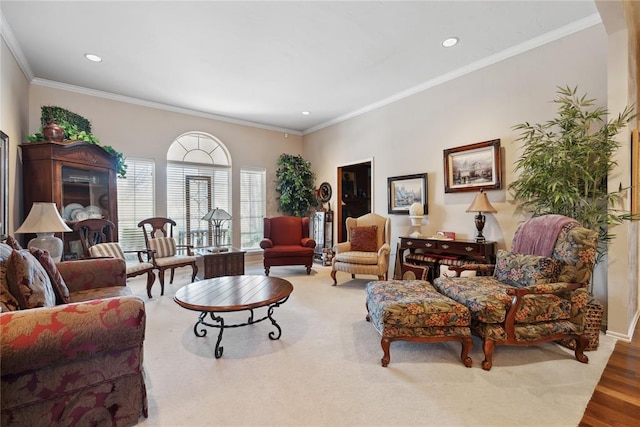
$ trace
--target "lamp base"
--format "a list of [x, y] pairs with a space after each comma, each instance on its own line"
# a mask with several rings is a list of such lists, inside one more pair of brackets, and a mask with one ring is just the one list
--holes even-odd
[[38, 233], [36, 238], [29, 240], [28, 247], [35, 247], [44, 250], [48, 251], [51, 257], [56, 263], [60, 261], [62, 256], [63, 250], [63, 241], [52, 233]]

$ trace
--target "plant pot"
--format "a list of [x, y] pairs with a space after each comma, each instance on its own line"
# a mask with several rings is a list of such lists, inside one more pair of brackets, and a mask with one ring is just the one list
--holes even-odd
[[56, 120], [49, 120], [43, 128], [42, 133], [46, 141], [62, 142], [64, 139], [65, 133], [63, 128], [59, 126]]

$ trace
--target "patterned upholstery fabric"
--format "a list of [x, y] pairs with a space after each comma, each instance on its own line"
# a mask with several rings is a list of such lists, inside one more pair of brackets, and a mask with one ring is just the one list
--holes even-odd
[[30, 252], [40, 263], [47, 273], [56, 296], [56, 303], [60, 304], [69, 303], [69, 291], [62, 277], [57, 268], [56, 264], [48, 252], [48, 251], [33, 247], [29, 248]]
[[[515, 287], [498, 279], [503, 276], [530, 276], [523, 282], [530, 283], [537, 283], [523, 288], [532, 292], [520, 299], [520, 305], [515, 317], [515, 335], [517, 340], [531, 341], [553, 333], [561, 331], [568, 333], [579, 333], [582, 327], [588, 298], [588, 291], [584, 288], [564, 292], [568, 283], [585, 283], [589, 280], [595, 260], [595, 249], [597, 233], [582, 227], [578, 224], [571, 222], [563, 227], [558, 236], [552, 257], [560, 266], [554, 267], [545, 262], [538, 262], [541, 257], [519, 256], [502, 253], [502, 272], [492, 277], [442, 277], [435, 280], [434, 285], [438, 291], [468, 307], [472, 316], [472, 330], [482, 337], [498, 341], [505, 341], [506, 335], [503, 323], [507, 312], [511, 306], [513, 296], [507, 293]], [[544, 270], [546, 277], [534, 279], [540, 272], [534, 271], [536, 266]], [[555, 274], [557, 278], [552, 284], [549, 279]], [[520, 260], [523, 264], [518, 266], [516, 259]], [[529, 273], [523, 273], [523, 269], [530, 269]]]
[[94, 245], [89, 248], [90, 255], [93, 257], [111, 257], [116, 258], [125, 259], [124, 254], [119, 243], [111, 242], [113, 243], [101, 243]]
[[427, 266], [419, 266], [407, 263], [403, 263], [401, 267], [402, 280], [421, 280], [425, 281], [427, 278], [429, 267]]
[[[146, 393], [142, 365], [146, 316], [143, 301], [126, 288], [125, 265], [123, 260], [105, 258], [63, 262], [56, 265], [69, 289], [71, 303], [62, 305], [21, 310], [0, 313], [1, 384], [0, 393], [0, 426], [37, 425], [65, 426], [70, 425], [135, 425], [140, 415], [147, 415]], [[6, 253], [0, 243], [0, 254]]]
[[10, 292], [8, 283], [6, 279], [6, 275], [8, 260], [14, 250], [8, 245], [0, 242], [0, 312], [4, 312], [17, 310], [20, 308], [17, 300]]
[[354, 227], [350, 229], [350, 233], [351, 251], [362, 252], [376, 252], [378, 248], [377, 235], [377, 226], [368, 226], [364, 227]]
[[149, 248], [155, 251], [155, 257], [156, 259], [160, 258], [171, 257], [175, 256], [177, 252], [176, 247], [175, 239], [170, 237], [159, 237], [157, 238], [149, 239]]
[[517, 287], [524, 287], [544, 283], [551, 283], [557, 280], [561, 265], [560, 261], [544, 256], [528, 255], [513, 253], [500, 249], [497, 253], [497, 258], [494, 275], [496, 279], [504, 283]]
[[6, 277], [11, 294], [17, 299], [21, 309], [26, 309], [40, 307], [50, 307], [56, 305], [56, 296], [47, 273], [38, 260], [32, 255], [28, 249], [22, 249], [20, 250], [13, 250], [12, 254], [9, 256]]

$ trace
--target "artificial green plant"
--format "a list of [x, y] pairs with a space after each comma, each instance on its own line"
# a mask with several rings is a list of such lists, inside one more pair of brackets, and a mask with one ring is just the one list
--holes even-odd
[[300, 217], [305, 216], [316, 202], [314, 191], [315, 174], [311, 171], [311, 164], [299, 155], [294, 156], [289, 154], [284, 153], [280, 155], [277, 161], [276, 177], [277, 181], [276, 190], [280, 193], [278, 210], [286, 215], [291, 215]]
[[616, 236], [609, 231], [611, 227], [633, 217], [630, 213], [616, 208], [627, 189], [621, 188], [617, 191], [609, 192], [607, 186], [608, 176], [617, 164], [612, 155], [621, 145], [614, 138], [634, 116], [632, 107], [628, 107], [616, 117], [607, 121], [609, 112], [601, 107], [594, 107], [595, 100], [577, 94], [577, 88], [559, 87], [557, 91], [558, 96], [553, 102], [558, 105], [556, 118], [540, 124], [530, 124], [526, 122], [513, 127], [522, 132], [519, 140], [523, 145], [523, 151], [516, 163], [515, 171], [519, 173], [518, 178], [508, 186], [517, 205], [517, 210], [537, 216], [547, 214], [559, 214], [574, 218], [584, 226], [599, 232], [598, 261], [606, 253], [609, 241]]
[[39, 132], [30, 135], [26, 138], [30, 142], [44, 141], [45, 139], [42, 133], [44, 126], [51, 120], [55, 120], [64, 131], [64, 141], [83, 141], [98, 145], [108, 153], [116, 158], [116, 171], [119, 177], [125, 178], [127, 166], [125, 162], [124, 154], [107, 145], [101, 145], [97, 137], [91, 131], [91, 124], [89, 120], [75, 113], [57, 106], [41, 106], [41, 127]]

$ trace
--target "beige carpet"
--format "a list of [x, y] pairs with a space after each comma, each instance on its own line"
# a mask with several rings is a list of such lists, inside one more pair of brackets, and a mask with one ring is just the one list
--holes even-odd
[[[267, 321], [247, 327], [224, 330], [222, 342], [224, 353], [220, 360], [213, 357], [217, 329], [211, 329], [205, 338], [197, 338], [192, 330], [199, 314], [182, 308], [173, 301], [175, 291], [189, 282], [189, 272], [183, 268], [161, 298], [158, 283], [154, 286], [152, 300], [147, 299], [143, 277], [129, 282], [133, 291], [146, 300], [147, 330], [144, 361], [149, 403], [149, 419], [141, 420], [140, 425], [159, 426], [402, 426], [415, 425], [450, 426], [577, 426], [616, 341], [602, 334], [599, 350], [588, 353], [590, 361], [587, 365], [576, 362], [570, 350], [554, 344], [526, 348], [498, 347], [495, 352], [493, 369], [488, 372], [481, 370], [481, 343], [474, 340], [473, 368], [465, 368], [459, 360], [460, 345], [456, 343], [425, 344], [398, 342], [391, 344], [391, 365], [381, 368], [380, 336], [365, 319], [365, 285], [370, 279], [351, 280], [348, 274], [338, 273], [339, 286], [332, 287], [328, 268], [315, 265], [310, 277], [299, 267], [273, 267], [271, 274], [291, 280], [295, 290], [286, 303], [275, 310], [274, 317], [282, 328], [282, 339], [273, 342], [266, 336], [275, 328]], [[246, 274], [263, 274], [261, 264], [247, 265]]]

